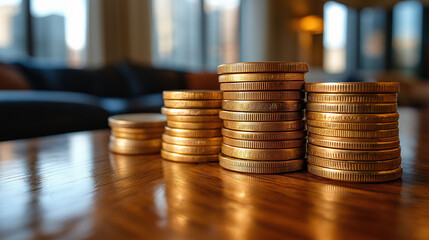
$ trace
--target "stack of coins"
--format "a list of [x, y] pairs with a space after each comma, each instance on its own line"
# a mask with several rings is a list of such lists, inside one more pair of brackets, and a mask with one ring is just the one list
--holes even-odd
[[397, 111], [397, 94], [399, 90], [399, 84], [392, 82], [368, 83], [346, 82], [348, 83], [308, 83], [305, 87], [307, 94], [307, 107], [308, 145], [307, 149], [308, 157], [308, 171], [318, 176], [338, 180], [354, 182], [380, 182], [393, 180], [401, 177], [402, 173], [398, 123], [399, 115]]
[[159, 153], [161, 146], [161, 137], [164, 130], [164, 126], [166, 125], [166, 120], [165, 115], [153, 113], [145, 113], [141, 114], [129, 114], [117, 115], [109, 117], [108, 122], [111, 129], [111, 134], [109, 147], [112, 152], [123, 154], [146, 154]]
[[237, 63], [220, 65], [218, 69], [220, 88], [224, 91], [222, 109], [219, 117], [224, 120], [222, 152], [219, 156], [220, 165], [227, 169], [240, 172], [253, 173], [276, 173], [296, 171], [302, 169], [305, 165], [305, 147], [306, 139], [305, 123], [303, 119], [304, 97], [304, 86], [305, 74], [308, 70], [308, 65], [303, 63], [283, 62], [256, 62], [252, 63]]
[[222, 123], [219, 117], [219, 113], [222, 103], [222, 93], [219, 91], [163, 91], [164, 106], [161, 110], [167, 117], [167, 125], [164, 133], [162, 137], [162, 146], [161, 155], [164, 159], [179, 162], [205, 162], [218, 161], [217, 156], [220, 151], [220, 145], [222, 141], [221, 134]]

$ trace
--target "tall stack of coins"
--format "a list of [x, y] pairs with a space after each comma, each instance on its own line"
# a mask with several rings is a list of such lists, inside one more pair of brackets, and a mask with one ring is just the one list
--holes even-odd
[[357, 83], [308, 83], [305, 87], [307, 94], [307, 107], [308, 145], [307, 149], [308, 157], [308, 171], [319, 176], [332, 179], [353, 182], [381, 182], [393, 180], [401, 177], [402, 173], [398, 123], [399, 115], [397, 111], [397, 94], [399, 90], [399, 83], [390, 82], [370, 83]]
[[181, 162], [205, 162], [218, 161], [217, 156], [220, 151], [220, 145], [222, 141], [221, 134], [222, 123], [219, 117], [219, 113], [222, 103], [222, 93], [219, 91], [163, 91], [164, 106], [161, 110], [167, 117], [167, 125], [164, 133], [162, 137], [163, 142], [162, 145], [161, 156], [167, 160]]
[[117, 115], [109, 117], [108, 122], [111, 129], [111, 134], [109, 147], [112, 152], [123, 154], [146, 154], [159, 153], [161, 146], [161, 137], [164, 130], [164, 126], [166, 125], [166, 120], [165, 115], [153, 113], [145, 113], [141, 114], [129, 114]]
[[308, 70], [308, 65], [303, 63], [285, 62], [256, 62], [252, 63], [237, 63], [220, 65], [218, 69], [220, 88], [223, 92], [223, 99], [222, 110], [219, 117], [224, 120], [222, 152], [219, 156], [220, 165], [227, 169], [240, 172], [253, 173], [276, 173], [296, 171], [303, 168], [305, 164], [305, 146], [306, 140], [305, 123], [303, 119], [304, 97], [304, 86], [305, 74]]

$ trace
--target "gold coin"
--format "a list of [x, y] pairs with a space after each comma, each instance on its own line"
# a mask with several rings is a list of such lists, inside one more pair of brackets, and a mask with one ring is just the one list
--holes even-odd
[[162, 113], [166, 115], [182, 115], [189, 116], [208, 115], [218, 115], [220, 110], [221, 109], [186, 109], [170, 108], [162, 107], [161, 110]]
[[305, 163], [304, 159], [300, 159], [283, 161], [252, 161], [240, 159], [229, 157], [223, 154], [219, 154], [219, 164], [224, 168], [230, 170], [239, 172], [252, 173], [280, 173], [297, 171], [303, 169]]
[[110, 143], [116, 147], [121, 148], [121, 147], [126, 148], [146, 148], [155, 147], [160, 148], [161, 146], [161, 138], [142, 140], [130, 139], [118, 138], [112, 135], [111, 137], [110, 135]]
[[312, 155], [307, 156], [308, 163], [314, 165], [327, 168], [346, 170], [355, 171], [371, 171], [390, 170], [398, 168], [401, 166], [401, 158], [397, 158], [388, 160], [376, 161], [359, 161], [341, 160], [337, 160], [317, 157]]
[[269, 122], [243, 122], [224, 120], [224, 127], [230, 129], [242, 131], [255, 131], [259, 132], [282, 131], [292, 131], [301, 130], [305, 129], [305, 124], [304, 120], [287, 121]]
[[164, 125], [163, 127], [145, 128], [128, 128], [116, 127], [112, 127], [112, 131], [113, 130], [117, 132], [128, 133], [134, 134], [132, 133], [143, 134], [151, 134], [162, 133], [164, 130]]
[[398, 168], [393, 170], [381, 171], [352, 171], [333, 169], [329, 168], [325, 168], [309, 164], [308, 165], [308, 171], [313, 174], [322, 177], [330, 179], [351, 182], [385, 182], [394, 180], [400, 178], [402, 175], [402, 168]]
[[272, 90], [276, 91], [283, 90], [303, 90], [304, 85], [304, 81], [280, 81], [276, 82], [249, 82], [227, 83], [221, 83], [220, 86], [220, 90], [223, 91], [259, 91], [263, 90], [265, 91]]
[[314, 134], [310, 134], [308, 137], [308, 142], [314, 145], [331, 148], [345, 149], [366, 150], [389, 149], [399, 147], [400, 145], [399, 137], [389, 138], [384, 139], [395, 139], [390, 141], [378, 141], [384, 138], [375, 138], [369, 139], [363, 138], [359, 139], [347, 138], [341, 138], [322, 136]]
[[235, 73], [246, 73], [269, 72], [267, 73], [276, 72], [308, 72], [308, 65], [304, 63], [300, 62], [244, 62], [240, 63], [223, 64], [218, 66], [217, 71], [218, 74]]
[[323, 121], [311, 120], [307, 120], [307, 124], [310, 126], [322, 128], [326, 128], [342, 130], [367, 131], [377, 130], [394, 129], [398, 128], [398, 121], [394, 122], [380, 123], [343, 123], [333, 122]]
[[264, 141], [275, 140], [290, 140], [304, 138], [306, 137], [306, 131], [299, 131], [277, 132], [256, 132], [242, 131], [232, 130], [224, 128], [222, 128], [222, 135], [230, 138], [246, 140], [260, 140]]
[[218, 154], [220, 151], [221, 147], [219, 146], [203, 146], [205, 147], [197, 146], [191, 146], [177, 145], [164, 142], [162, 144], [162, 149], [169, 152], [177, 153], [181, 154], [198, 155], [205, 155]]
[[138, 148], [134, 147], [119, 147], [112, 144], [109, 144], [109, 148], [111, 152], [122, 154], [138, 155], [139, 154], [157, 154], [159, 153], [161, 148], [159, 147], [142, 147]]
[[257, 149], [241, 148], [228, 145], [222, 143], [222, 153], [228, 156], [238, 158], [249, 160], [258, 160], [267, 161], [271, 160], [276, 161], [284, 160], [299, 159], [305, 157], [305, 147], [294, 148], [284, 149]]
[[397, 112], [397, 103], [364, 104], [356, 103], [358, 104], [346, 103], [320, 103], [308, 102], [306, 107], [308, 111], [322, 112], [341, 113], [392, 113]]
[[251, 111], [260, 112], [273, 112], [281, 111], [285, 112], [294, 111], [301, 111], [305, 105], [303, 101], [243, 101], [223, 100], [222, 105], [223, 110], [238, 111], [242, 111], [247, 112]]
[[189, 122], [197, 122], [195, 123], [202, 122], [217, 122], [221, 121], [221, 120], [218, 115], [214, 115], [198, 116], [191, 116], [173, 115], [167, 115], [167, 121]]
[[341, 94], [336, 93], [332, 94], [324, 93], [308, 93], [307, 98], [308, 102], [315, 102], [338, 103], [393, 103], [397, 103], [397, 93], [383, 94], [345, 94], [341, 93]]
[[281, 149], [290, 148], [305, 147], [306, 141], [303, 137], [303, 139], [290, 140], [278, 141], [266, 141], [248, 140], [244, 140], [229, 138], [224, 136], [223, 139], [223, 143], [232, 146], [244, 148], [263, 149]]
[[133, 139], [145, 140], [146, 139], [152, 139], [161, 138], [161, 136], [163, 132], [147, 133], [131, 133], [115, 131], [116, 130], [112, 129], [111, 132], [112, 135], [118, 138]]
[[217, 91], [197, 90], [182, 90], [178, 91], [163, 91], [163, 99], [180, 100], [209, 100], [214, 99], [221, 100], [222, 98], [222, 93], [221, 91]]
[[256, 91], [254, 92], [224, 92], [223, 95], [223, 99], [226, 100], [246, 100], [267, 101], [276, 101], [299, 100], [303, 100], [304, 98], [304, 92], [302, 91]]
[[401, 153], [400, 147], [391, 149], [379, 150], [352, 150], [336, 149], [317, 146], [312, 144], [307, 144], [307, 153], [318, 157], [334, 159], [343, 160], [371, 161], [378, 160], [385, 160], [392, 159], [400, 157]]
[[293, 80], [297, 81], [301, 80], [301, 81], [305, 80], [305, 74], [303, 73], [240, 73], [236, 74], [227, 74], [219, 75], [219, 81], [220, 83], [231, 82], [250, 82], [255, 81], [259, 82], [264, 81], [284, 81]]
[[134, 114], [127, 114], [115, 115], [108, 118], [108, 120], [109, 126], [114, 127], [122, 127], [127, 128], [125, 127], [134, 128], [145, 128], [158, 127], [162, 127], [166, 125], [166, 118], [164, 115], [155, 113], [138, 113]]
[[221, 108], [222, 104], [221, 100], [172, 100], [164, 100], [164, 103], [165, 107], [174, 108]]
[[174, 128], [189, 129], [219, 129], [223, 126], [222, 122], [219, 121], [215, 122], [204, 122], [200, 123], [190, 122], [183, 122], [171, 121], [167, 121], [167, 126]]
[[302, 119], [304, 115], [302, 111], [290, 112], [276, 112], [272, 113], [262, 112], [263, 113], [257, 112], [243, 112], [229, 111], [225, 111], [221, 110], [219, 114], [219, 117], [224, 120], [239, 121], [259, 122], [274, 121], [285, 121], [298, 120]]
[[400, 86], [398, 82], [328, 82], [324, 83], [306, 83], [305, 88], [307, 92], [336, 93], [394, 93], [400, 92], [399, 91]]
[[393, 129], [382, 130], [374, 131], [358, 131], [340, 130], [336, 129], [320, 128], [311, 126], [307, 126], [309, 134], [310, 133], [312, 133], [325, 136], [337, 137], [348, 138], [385, 138], [398, 136], [399, 132], [399, 128]]
[[202, 138], [192, 138], [176, 137], [165, 134], [162, 134], [162, 139], [164, 142], [178, 145], [193, 146], [219, 146], [222, 142], [222, 137]]
[[390, 122], [394, 122], [399, 120], [399, 113], [373, 114], [353, 114], [333, 113], [311, 112], [306, 112], [307, 119], [323, 121], [340, 122], [353, 123], [351, 122], [360, 123], [373, 123]]
[[222, 136], [221, 131], [220, 129], [200, 129], [196, 130], [192, 129], [187, 129], [171, 128], [167, 126], [165, 128], [165, 134], [172, 135], [170, 136], [183, 137], [195, 138], [212, 137], [218, 137]]
[[177, 162], [197, 163], [210, 162], [214, 162], [218, 161], [218, 155], [189, 155], [174, 153], [163, 150], [161, 150], [161, 157], [166, 160]]

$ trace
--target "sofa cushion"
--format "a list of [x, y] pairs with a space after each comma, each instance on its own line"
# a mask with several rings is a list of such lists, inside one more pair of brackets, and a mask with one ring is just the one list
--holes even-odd
[[0, 118], [0, 141], [5, 140], [24, 138], [78, 131], [107, 128], [107, 120], [109, 113], [99, 106], [99, 102], [97, 98], [86, 94], [65, 92], [37, 91], [0, 91], [0, 110], [2, 113], [2, 118]]
[[28, 80], [33, 89], [40, 90], [67, 91], [85, 93], [95, 95], [101, 97], [130, 97], [131, 94], [129, 85], [127, 81], [121, 78], [115, 67], [111, 66], [96, 70], [88, 69], [76, 69], [57, 67], [45, 67], [39, 66], [29, 63], [17, 63], [19, 64], [14, 64], [23, 74]]
[[163, 105], [163, 100], [161, 92], [156, 94], [150, 94], [130, 99], [118, 98], [100, 98], [100, 106], [101, 106], [112, 114], [132, 113], [145, 112], [160, 112], [160, 110]]
[[158, 69], [151, 67], [145, 66], [141, 66], [134, 64], [122, 63], [118, 65], [118, 72], [120, 72], [123, 78], [128, 80], [133, 96], [135, 97], [147, 94], [160, 93], [164, 90], [186, 89], [186, 80], [184, 72]]

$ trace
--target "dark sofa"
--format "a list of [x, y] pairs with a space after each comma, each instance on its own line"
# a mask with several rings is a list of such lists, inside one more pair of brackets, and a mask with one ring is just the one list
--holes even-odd
[[[108, 116], [115, 114], [139, 112], [159, 112], [162, 104], [162, 90], [187, 89], [186, 72], [157, 69], [124, 62], [98, 69], [73, 69], [61, 67], [44, 67], [31, 63], [16, 63], [8, 66], [8, 71], [17, 71], [25, 80], [28, 87], [26, 90], [0, 90], [0, 110], [3, 116], [0, 120], [0, 141], [6, 140], [39, 136], [77, 131], [106, 128]], [[0, 69], [0, 82], [10, 80], [10, 74], [2, 74]]]

